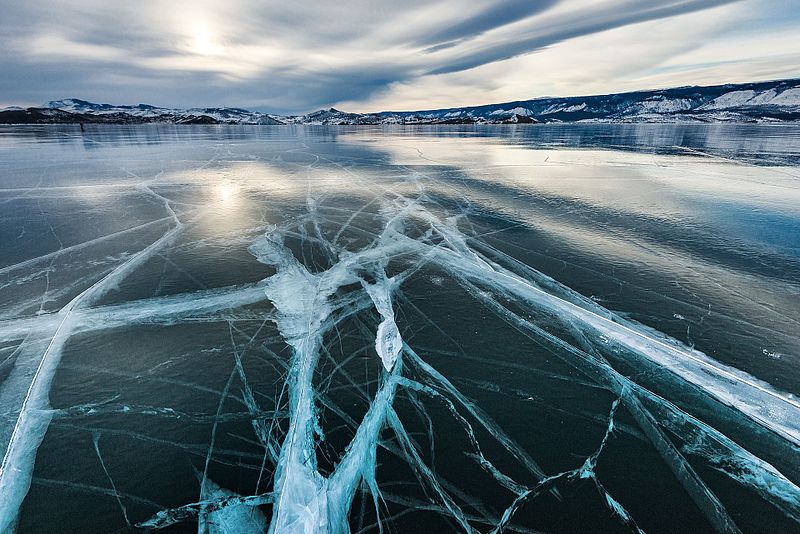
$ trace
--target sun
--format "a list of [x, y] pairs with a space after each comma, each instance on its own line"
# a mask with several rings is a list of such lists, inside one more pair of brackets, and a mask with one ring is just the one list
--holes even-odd
[[189, 48], [192, 53], [204, 56], [218, 56], [224, 54], [225, 50], [224, 46], [220, 43], [212, 30], [205, 24], [200, 23], [194, 25], [191, 30]]

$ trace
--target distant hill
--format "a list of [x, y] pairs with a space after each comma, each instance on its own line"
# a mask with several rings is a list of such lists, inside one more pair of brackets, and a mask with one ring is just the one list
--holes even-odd
[[420, 120], [469, 119], [479, 122], [492, 122], [514, 115], [528, 117], [540, 122], [574, 122], [578, 121], [605, 122], [739, 122], [800, 121], [800, 79], [700, 87], [694, 86], [593, 96], [541, 98], [490, 105], [410, 112], [388, 112], [380, 114], [384, 120], [391, 119], [407, 122]]
[[284, 124], [271, 115], [237, 108], [200, 108], [180, 109], [162, 108], [146, 104], [124, 105], [99, 104], [73, 98], [49, 102], [41, 107], [23, 109], [17, 108], [0, 110], [0, 123], [100, 123], [123, 124], [146, 123], [204, 124]]
[[250, 111], [238, 108], [200, 108], [180, 109], [162, 108], [145, 104], [125, 105], [98, 104], [78, 99], [51, 101], [41, 107], [23, 109], [14, 107], [0, 110], [0, 124], [96, 123], [251, 124], [361, 125], [378, 124], [487, 124], [510, 123], [600, 122], [621, 123], [691, 123], [800, 121], [800, 79], [712, 86], [694, 86], [593, 96], [540, 98], [496, 104], [420, 111], [385, 112], [364, 114], [343, 112], [333, 108], [297, 116], [283, 116]]

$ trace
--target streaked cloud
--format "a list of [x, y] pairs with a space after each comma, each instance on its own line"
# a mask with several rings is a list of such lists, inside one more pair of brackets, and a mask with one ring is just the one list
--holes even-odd
[[484, 0], [397, 1], [377, 0], [301, 1], [293, 2], [230, 0], [225, 2], [148, 0], [129, 2], [43, 0], [35, 2], [0, 1], [0, 105], [35, 104], [67, 96], [119, 103], [145, 102], [169, 106], [233, 105], [279, 112], [301, 112], [332, 105], [358, 111], [431, 108], [556, 95], [597, 93], [692, 83], [717, 83], [800, 75], [800, 43], [790, 35], [800, 29], [800, 15], [793, 0]]

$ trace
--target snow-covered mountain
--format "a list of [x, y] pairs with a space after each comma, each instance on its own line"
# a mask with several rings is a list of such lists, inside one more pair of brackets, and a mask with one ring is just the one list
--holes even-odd
[[425, 124], [533, 123], [544, 122], [643, 122], [668, 123], [699, 122], [751, 122], [800, 121], [800, 79], [700, 87], [695, 86], [594, 96], [542, 98], [488, 105], [420, 111], [386, 112], [364, 114], [343, 112], [332, 107], [299, 116], [283, 116], [251, 111], [239, 108], [197, 108], [183, 109], [163, 108], [145, 104], [131, 105], [98, 104], [77, 99], [51, 101], [39, 108], [8, 108], [0, 110], [0, 123], [142, 123], [209, 124], [292, 124], [315, 125]]
[[48, 110], [59, 110], [83, 117], [85, 122], [120, 122], [125, 123], [148, 122], [160, 122], [192, 124], [283, 124], [271, 115], [238, 108], [200, 108], [178, 109], [158, 107], [146, 104], [126, 105], [99, 104], [73, 98], [49, 102], [39, 109]]
[[379, 114], [382, 119], [403, 122], [438, 121], [459, 119], [464, 122], [496, 122], [509, 119], [513, 116], [530, 118], [538, 122], [739, 122], [800, 121], [800, 79], [779, 81], [700, 87], [696, 86], [595, 96], [543, 98], [480, 106], [409, 112], [388, 112]]

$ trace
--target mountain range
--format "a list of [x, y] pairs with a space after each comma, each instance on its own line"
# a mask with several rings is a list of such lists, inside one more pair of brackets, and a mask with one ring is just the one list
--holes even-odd
[[664, 123], [769, 122], [800, 121], [800, 79], [711, 86], [693, 86], [612, 94], [574, 97], [549, 97], [487, 105], [418, 111], [388, 111], [376, 113], [349, 113], [330, 108], [303, 115], [277, 115], [236, 108], [201, 108], [179, 109], [158, 107], [146, 104], [130, 105], [98, 104], [74, 98], [48, 102], [40, 107], [19, 108], [15, 107], [0, 109], [0, 124], [102, 123], [119, 124], [143, 123], [283, 125], [288, 124], [320, 125], [423, 124], [482, 124], [579, 122]]

